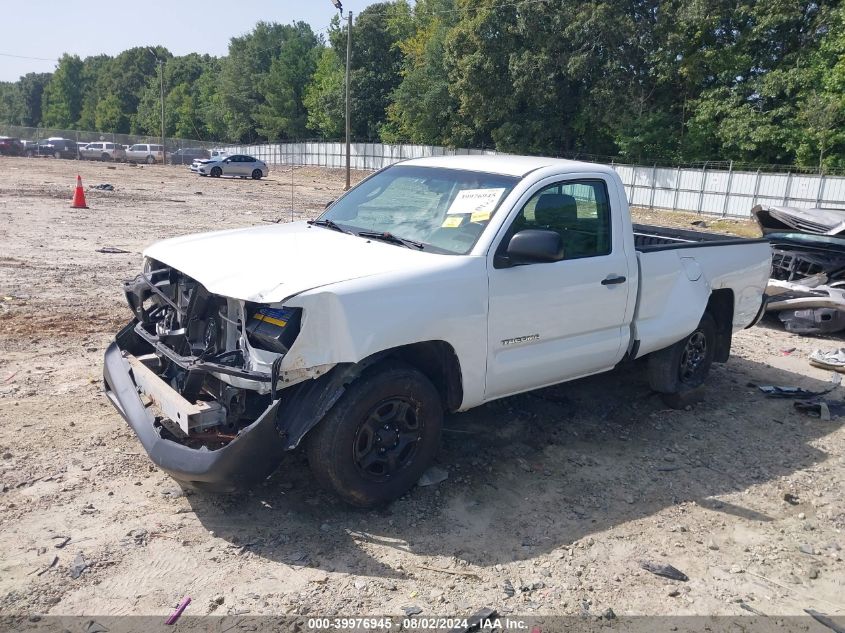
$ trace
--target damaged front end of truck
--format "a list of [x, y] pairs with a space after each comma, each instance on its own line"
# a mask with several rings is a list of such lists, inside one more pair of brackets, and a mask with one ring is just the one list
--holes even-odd
[[285, 360], [300, 333], [303, 322], [302, 309], [229, 298], [209, 293], [200, 282], [158, 261], [146, 259], [143, 273], [124, 284], [124, 292], [135, 318], [120, 331], [105, 353], [104, 378], [107, 396], [135, 432], [154, 462], [178, 480], [220, 489], [230, 489], [266, 478], [277, 466], [285, 450], [293, 449], [341, 395], [353, 369], [347, 366], [323, 366], [293, 369], [285, 368]]

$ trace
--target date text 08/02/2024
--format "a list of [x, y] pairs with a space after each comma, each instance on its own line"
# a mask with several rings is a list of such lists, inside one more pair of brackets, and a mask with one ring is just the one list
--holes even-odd
[[537, 627], [531, 628], [527, 622], [517, 618], [492, 616], [482, 618], [418, 617], [407, 617], [397, 621], [389, 617], [320, 618], [308, 618], [307, 627], [310, 631], [364, 630], [390, 630], [394, 628], [411, 633], [419, 631], [446, 630], [471, 630], [486, 631], [499, 630], [530, 631], [530, 633], [541, 633], [541, 629]]

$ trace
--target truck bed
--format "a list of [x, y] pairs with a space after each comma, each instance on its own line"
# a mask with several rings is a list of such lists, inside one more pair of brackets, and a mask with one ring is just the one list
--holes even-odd
[[741, 245], [767, 241], [763, 238], [743, 238], [735, 236], [722, 234], [638, 224], [633, 224], [636, 251], [649, 252], [681, 248], [689, 248], [706, 246]]

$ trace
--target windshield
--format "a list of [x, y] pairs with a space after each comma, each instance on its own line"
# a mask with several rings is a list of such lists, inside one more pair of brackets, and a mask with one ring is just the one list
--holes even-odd
[[397, 165], [385, 169], [359, 184], [336, 202], [319, 219], [330, 220], [343, 228], [356, 233], [365, 232], [389, 233], [397, 237], [421, 243], [427, 250], [463, 255], [470, 251], [504, 199], [520, 179], [514, 177], [470, 171], [402, 165]]

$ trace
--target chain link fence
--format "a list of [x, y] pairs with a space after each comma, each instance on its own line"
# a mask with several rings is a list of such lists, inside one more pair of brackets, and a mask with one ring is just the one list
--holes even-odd
[[[809, 207], [845, 209], [845, 177], [806, 168], [773, 165], [759, 166], [728, 162], [712, 162], [678, 165], [641, 165], [619, 162], [618, 158], [583, 154], [569, 154], [564, 157], [611, 165], [622, 180], [630, 204], [644, 208], [686, 211], [726, 217], [749, 217], [753, 205]], [[336, 141], [306, 141], [241, 145], [179, 138], [165, 138], [165, 148], [171, 162], [184, 163], [177, 152], [191, 149], [221, 150], [231, 154], [249, 154], [271, 165], [286, 166], [314, 166], [339, 169], [346, 166], [345, 143]], [[350, 166], [354, 170], [374, 171], [403, 160], [436, 156], [452, 156], [495, 155], [500, 153], [492, 149], [468, 149], [408, 144], [364, 143], [356, 142], [351, 145]], [[0, 134], [33, 141], [59, 137], [83, 144], [94, 142], [111, 142], [129, 146], [140, 143], [161, 144], [160, 136], [133, 135], [0, 125]]]
[[[24, 127], [0, 124], [0, 136], [14, 137], [33, 144], [49, 139], [63, 139], [75, 142], [80, 148], [90, 143], [103, 142], [118, 144], [127, 148], [137, 144], [162, 144], [161, 136], [125, 134], [105, 132], [73, 130], [53, 128], [40, 128]], [[175, 154], [181, 150], [199, 149], [210, 150], [220, 148], [221, 144], [217, 142], [190, 139], [165, 137], [164, 145], [167, 155]]]

